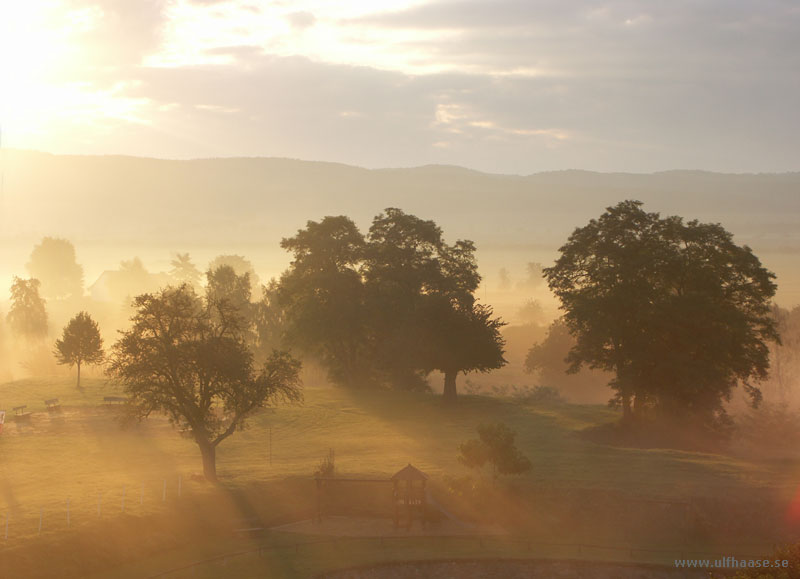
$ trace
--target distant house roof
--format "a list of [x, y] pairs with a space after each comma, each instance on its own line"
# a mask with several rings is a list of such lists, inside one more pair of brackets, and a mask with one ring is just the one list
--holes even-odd
[[117, 270], [105, 270], [88, 289], [91, 298], [98, 301], [121, 301], [127, 297], [155, 291], [174, 282], [168, 274], [162, 272], [156, 273], [147, 272], [143, 275], [133, 279], [125, 272]]
[[391, 480], [395, 481], [400, 480], [427, 480], [428, 476], [424, 473], [409, 463], [406, 467], [404, 467], [399, 471], [392, 476]]
[[110, 287], [110, 280], [116, 272], [107, 270], [106, 269], [88, 289], [91, 298], [98, 301], [112, 301]]

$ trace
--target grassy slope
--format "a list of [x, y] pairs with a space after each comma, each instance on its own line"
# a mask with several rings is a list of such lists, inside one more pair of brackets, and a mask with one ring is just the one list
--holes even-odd
[[[535, 537], [589, 538], [599, 534], [608, 513], [593, 508], [592, 501], [616, 505], [633, 497], [676, 499], [757, 494], [761, 487], [790, 487], [799, 469], [797, 463], [746, 462], [725, 456], [668, 450], [651, 450], [602, 447], [583, 440], [575, 434], [581, 429], [616, 419], [615, 413], [600, 406], [539, 407], [480, 397], [463, 397], [456, 409], [443, 409], [437, 397], [403, 393], [351, 393], [332, 389], [308, 388], [303, 407], [285, 407], [253, 417], [250, 428], [223, 443], [218, 452], [218, 470], [227, 489], [239, 492], [239, 502], [249, 503], [226, 514], [261, 512], [262, 520], [292, 518], [292, 511], [307, 514], [311, 498], [307, 478], [329, 447], [335, 449], [339, 473], [387, 476], [410, 461], [429, 474], [436, 489], [446, 474], [466, 474], [455, 458], [457, 445], [472, 436], [479, 422], [503, 421], [518, 431], [518, 444], [533, 461], [532, 472], [515, 483], [521, 513], [514, 522], [516, 531]], [[64, 503], [70, 497], [73, 526], [97, 533], [96, 500], [101, 497], [104, 520], [119, 520], [123, 486], [127, 494], [126, 517], [164, 516], [174, 504], [178, 476], [182, 477], [183, 496], [201, 499], [218, 492], [188, 476], [200, 471], [199, 455], [193, 442], [178, 435], [162, 417], [121, 431], [114, 410], [97, 407], [104, 395], [118, 394], [100, 380], [87, 380], [83, 391], [76, 390], [70, 379], [55, 378], [18, 381], [0, 385], [0, 409], [27, 403], [33, 415], [29, 426], [18, 425], [10, 415], [0, 441], [0, 517], [10, 508], [12, 523], [8, 548], [52, 541], [65, 529]], [[56, 416], [44, 412], [44, 398], [60, 397], [64, 411]], [[608, 540], [630, 542], [640, 538], [627, 533], [614, 536], [601, 532]], [[43, 537], [36, 539], [40, 508], [45, 518]], [[548, 503], [569, 503], [574, 512], [549, 508]], [[167, 479], [169, 501], [161, 503], [162, 484]], [[273, 461], [269, 464], [269, 432], [272, 428]], [[668, 540], [656, 533], [648, 538], [658, 541]]]

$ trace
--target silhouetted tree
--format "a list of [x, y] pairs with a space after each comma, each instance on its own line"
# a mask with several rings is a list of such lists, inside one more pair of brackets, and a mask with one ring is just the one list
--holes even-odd
[[45, 237], [40, 244], [35, 246], [26, 267], [32, 278], [40, 280], [42, 295], [48, 299], [61, 299], [71, 297], [81, 297], [83, 293], [83, 269], [76, 261], [75, 249], [72, 243], [65, 239]]
[[196, 289], [199, 287], [202, 274], [192, 261], [189, 253], [178, 253], [171, 261], [172, 268], [169, 275], [174, 279], [177, 285], [187, 284]]
[[435, 368], [445, 373], [444, 399], [450, 402], [456, 400], [456, 379], [458, 372], [485, 371], [503, 366], [503, 341], [499, 333], [502, 322], [491, 317], [492, 309], [475, 304], [474, 293], [481, 281], [474, 255], [475, 247], [471, 241], [460, 240], [451, 245], [444, 243], [441, 229], [432, 221], [424, 220], [395, 208], [390, 208], [375, 218], [369, 232], [364, 265], [370, 326], [375, 348], [376, 363], [397, 388], [419, 388], [428, 386], [421, 378]]
[[523, 306], [518, 311], [517, 316], [523, 324], [541, 324], [545, 319], [544, 310], [540, 302], [532, 298], [527, 300]]
[[47, 314], [44, 299], [40, 297], [39, 292], [40, 284], [39, 280], [33, 278], [25, 280], [15, 276], [11, 289], [11, 296], [12, 304], [7, 317], [12, 330], [19, 336], [31, 341], [43, 340], [47, 337], [48, 325]]
[[365, 315], [363, 282], [358, 269], [364, 246], [364, 238], [352, 221], [344, 216], [327, 216], [319, 222], [311, 221], [293, 237], [282, 240], [281, 247], [293, 253], [293, 258], [290, 267], [281, 278], [277, 295], [285, 316], [288, 343], [318, 358], [327, 369], [330, 379], [340, 384], [352, 387], [362, 386], [369, 381], [370, 363], [367, 348], [367, 332]]
[[502, 367], [506, 362], [503, 355], [505, 342], [499, 330], [505, 324], [498, 318], [494, 318], [491, 306], [474, 303], [470, 306], [454, 303], [442, 296], [432, 296], [422, 302], [419, 312], [420, 316], [419, 359], [425, 371], [438, 370], [444, 374], [443, 400], [447, 403], [454, 403], [457, 398], [457, 377], [460, 372], [467, 373], [475, 371], [485, 372]]
[[168, 287], [156, 293], [140, 295], [134, 301], [135, 313], [131, 320], [133, 324], [113, 346], [108, 369], [109, 375], [124, 386], [134, 416], [142, 419], [154, 412], [165, 412], [173, 424], [190, 433], [200, 449], [206, 479], [216, 481], [216, 447], [236, 431], [245, 427], [247, 418], [260, 408], [281, 401], [295, 402], [302, 399], [299, 375], [300, 363], [285, 352], [274, 352], [260, 370], [255, 370], [252, 354], [241, 338], [241, 317], [226, 300], [210, 301], [199, 298], [187, 284], [177, 288]]
[[280, 285], [273, 277], [267, 285], [262, 285], [262, 296], [260, 300], [252, 304], [253, 320], [255, 335], [254, 352], [258, 360], [273, 349], [280, 349], [284, 347], [287, 328], [287, 322], [285, 312], [280, 302], [279, 295]]
[[[422, 366], [418, 361], [422, 348], [420, 341], [422, 330], [419, 309], [422, 295], [443, 289], [445, 280], [439, 257], [445, 247], [441, 230], [433, 221], [421, 219], [396, 208], [387, 208], [385, 212], [375, 217], [369, 231], [364, 263], [367, 297], [368, 318], [373, 338], [375, 363], [388, 381], [396, 388], [411, 389], [428, 389]], [[477, 287], [480, 278], [468, 281]], [[470, 289], [465, 287], [464, 294], [469, 295]]]
[[493, 476], [496, 480], [498, 474], [521, 474], [531, 469], [531, 462], [515, 445], [516, 432], [503, 423], [481, 424], [476, 428], [480, 438], [469, 440], [459, 446], [458, 460], [467, 467], [480, 470], [487, 463], [492, 464]]
[[707, 424], [726, 417], [721, 403], [729, 398], [734, 385], [742, 383], [756, 405], [761, 393], [750, 381], [765, 378], [769, 366], [767, 341], [778, 339], [769, 303], [775, 292], [774, 275], [765, 269], [747, 246], [734, 245], [731, 235], [718, 224], [684, 223], [680, 217], [660, 218], [658, 214], [645, 212], [638, 201], [623, 201], [571, 235], [554, 266], [544, 271], [551, 290], [561, 299], [565, 323], [577, 341], [568, 358], [574, 370], [583, 364], [615, 373], [611, 385], [627, 419], [651, 406], [678, 415], [691, 416]]
[[241, 332], [240, 336], [251, 350], [255, 353], [256, 339], [254, 324], [254, 306], [251, 302], [251, 289], [250, 274], [246, 272], [238, 276], [230, 265], [221, 265], [214, 270], [210, 270], [206, 273], [207, 281], [205, 289], [206, 300], [211, 304], [226, 304], [226, 308], [218, 308], [213, 310], [213, 315], [220, 315], [220, 312], [228, 312], [239, 317], [237, 323]]
[[544, 281], [543, 274], [543, 265], [537, 262], [528, 262], [526, 265], [526, 278], [523, 284], [526, 288], [535, 288], [541, 285]]
[[261, 282], [251, 262], [243, 256], [232, 254], [230, 255], [219, 255], [212, 260], [209, 265], [207, 271], [215, 271], [221, 266], [230, 266], [238, 276], [248, 274], [250, 282], [250, 287], [251, 295], [257, 292]]
[[69, 321], [63, 330], [62, 337], [55, 342], [55, 355], [59, 364], [77, 365], [77, 388], [80, 388], [81, 366], [84, 362], [91, 365], [100, 363], [104, 360], [103, 342], [97, 324], [87, 312], [82, 311]]
[[549, 326], [545, 338], [531, 347], [527, 353], [524, 364], [524, 368], [527, 373], [538, 373], [538, 384], [566, 393], [571, 398], [575, 398], [594, 401], [597, 396], [598, 387], [607, 385], [610, 377], [598, 370], [590, 372], [588, 370], [580, 371], [574, 368], [572, 372], [567, 360], [570, 351], [575, 345], [576, 341], [570, 332], [563, 319], [557, 319]]

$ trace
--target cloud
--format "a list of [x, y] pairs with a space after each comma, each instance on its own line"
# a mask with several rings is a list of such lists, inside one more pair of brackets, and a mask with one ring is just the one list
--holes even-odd
[[302, 31], [313, 26], [315, 24], [316, 20], [315, 16], [311, 13], [306, 11], [295, 11], [297, 12], [292, 12], [286, 15], [286, 18], [293, 30]]
[[[143, 2], [138, 10], [125, 1], [73, 2], [75, 8], [98, 7], [103, 13], [82, 33], [97, 54], [69, 81], [102, 90], [125, 105], [125, 115], [97, 134], [88, 132], [93, 144], [75, 144], [75, 122], [50, 126], [48, 135], [63, 151], [120, 152], [172, 157], [270, 155], [337, 161], [373, 167], [450, 163], [496, 172], [528, 173], [539, 170], [572, 168], [645, 171], [679, 168], [743, 171], [797, 170], [800, 147], [800, 118], [795, 111], [800, 95], [800, 12], [790, 1], [770, 0], [647, 3], [630, 0], [554, 2], [456, 0], [424, 3], [407, 9], [336, 21], [319, 2], [297, 2], [265, 6], [255, 19], [242, 1], [231, 4], [232, 22], [222, 6], [202, 15], [209, 39], [190, 48], [197, 62], [161, 67], [143, 65], [147, 56], [158, 56], [176, 24], [162, 2]], [[369, 52], [369, 67], [341, 63]], [[275, 38], [260, 35], [258, 25], [275, 32]]]

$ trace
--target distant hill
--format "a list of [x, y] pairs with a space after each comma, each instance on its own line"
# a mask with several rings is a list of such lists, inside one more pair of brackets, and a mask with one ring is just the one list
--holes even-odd
[[393, 205], [441, 224], [448, 239], [472, 238], [481, 249], [497, 252], [539, 249], [552, 254], [573, 229], [622, 199], [634, 198], [644, 201], [647, 210], [721, 223], [736, 235], [737, 242], [750, 244], [758, 254], [783, 255], [773, 267], [781, 270], [785, 257], [800, 255], [800, 173], [774, 174], [720, 174], [697, 171], [672, 171], [653, 174], [611, 174], [580, 171], [560, 171], [521, 176], [487, 174], [452, 166], [434, 166], [371, 170], [338, 164], [273, 158], [231, 158], [182, 161], [116, 156], [73, 156], [4, 149], [2, 153], [3, 190], [0, 241], [37, 239], [44, 235], [60, 235], [79, 242], [152, 243], [183, 247], [197, 243], [262, 244], [275, 249], [280, 238], [292, 234], [309, 220], [332, 214], [349, 214], [365, 229], [373, 215]]

